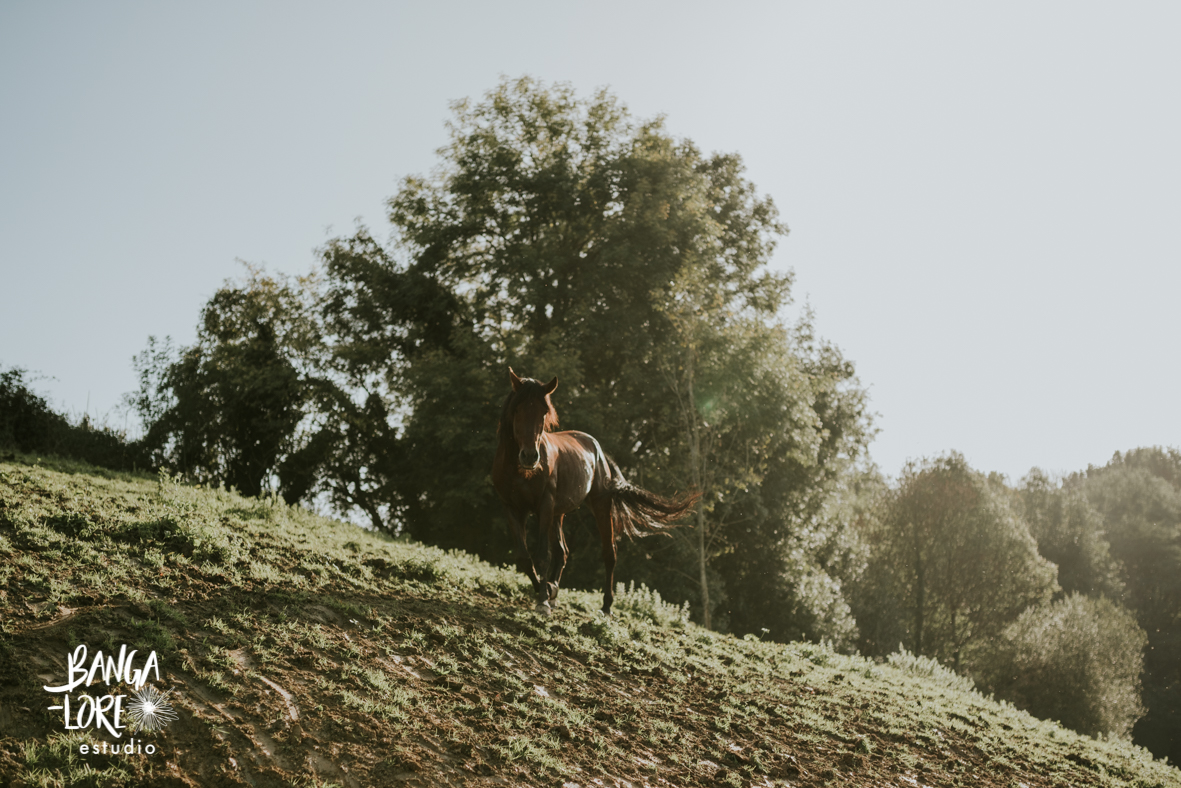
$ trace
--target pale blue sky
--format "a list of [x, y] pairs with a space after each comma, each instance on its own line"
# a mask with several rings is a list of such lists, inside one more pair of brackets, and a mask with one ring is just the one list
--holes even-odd
[[707, 150], [738, 151], [759, 189], [774, 198], [793, 233], [780, 245], [775, 265], [795, 269], [797, 305], [812, 304], [820, 331], [854, 361], [881, 418], [872, 454], [885, 472], [896, 475], [905, 460], [959, 449], [975, 467], [1019, 478], [1033, 465], [1064, 472], [1104, 463], [1114, 451], [1141, 445], [1181, 445], [1181, 312], [1176, 308], [1181, 287], [1181, 6], [1175, 3], [1001, 2], [979, 3], [743, 3], [723, 13], [715, 3], [197, 3], [37, 3], [0, 3], [0, 366], [20, 365], [56, 378], [37, 383], [58, 408], [122, 420], [114, 408], [135, 382], [130, 360], [152, 334], [191, 342], [199, 309], [225, 278], [241, 274], [238, 258], [294, 274], [310, 268], [314, 248], [360, 219], [384, 235], [383, 203], [403, 176], [430, 170], [452, 99], [481, 96], [503, 75], [571, 82], [582, 94], [607, 85], [641, 118], [664, 113], [670, 130]]

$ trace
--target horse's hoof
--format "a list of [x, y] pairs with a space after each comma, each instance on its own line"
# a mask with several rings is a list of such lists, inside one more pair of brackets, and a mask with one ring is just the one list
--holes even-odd
[[612, 615], [610, 611], [600, 609], [599, 614], [602, 618], [611, 619]]
[[552, 614], [552, 609], [548, 603], [538, 603], [535, 607], [535, 612], [536, 612], [544, 616], [548, 616]]

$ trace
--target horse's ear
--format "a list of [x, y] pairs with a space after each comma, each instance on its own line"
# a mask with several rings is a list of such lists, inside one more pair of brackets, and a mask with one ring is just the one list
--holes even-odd
[[519, 391], [521, 384], [521, 380], [514, 372], [511, 367], [509, 367], [510, 379], [513, 391]]
[[550, 382], [545, 385], [543, 394], [547, 396], [553, 392], [557, 388], [558, 382], [558, 378], [555, 376]]

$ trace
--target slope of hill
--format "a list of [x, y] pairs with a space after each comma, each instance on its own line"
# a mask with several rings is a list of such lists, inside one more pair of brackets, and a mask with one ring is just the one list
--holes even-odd
[[[463, 556], [386, 538], [277, 503], [42, 459], [10, 457], [0, 470], [0, 784], [41, 786], [612, 785], [1181, 786], [1181, 773], [1127, 743], [1090, 740], [973, 693], [961, 679], [920, 658], [879, 665], [808, 644], [779, 645], [716, 635], [686, 622], [684, 613], [641, 588], [620, 595], [612, 621], [596, 616], [599, 594], [566, 591], [553, 618], [533, 614], [523, 577]], [[167, 693], [156, 705], [177, 715], [156, 731], [134, 727], [134, 701], [152, 700], [146, 686]], [[138, 697], [131, 670], [117, 670], [120, 647], [138, 652], [128, 666], [145, 673]], [[102, 727], [119, 709], [124, 728]], [[83, 686], [101, 650], [92, 685]], [[80, 686], [49, 693], [74, 679]]]

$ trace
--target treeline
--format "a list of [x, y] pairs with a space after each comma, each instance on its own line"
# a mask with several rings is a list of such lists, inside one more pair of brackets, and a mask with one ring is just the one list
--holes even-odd
[[129, 440], [125, 431], [104, 424], [95, 424], [87, 413], [80, 418], [71, 418], [53, 409], [45, 398], [35, 392], [30, 372], [18, 367], [0, 369], [0, 450], [17, 451], [29, 454], [48, 454], [79, 459], [94, 465], [125, 471], [150, 470], [152, 460], [142, 444]]
[[[1015, 487], [972, 469], [957, 454], [909, 465], [895, 484], [885, 481], [866, 456], [873, 431], [865, 391], [839, 350], [815, 335], [810, 315], [785, 323], [792, 279], [767, 269], [776, 241], [787, 232], [771, 200], [756, 193], [736, 155], [708, 154], [668, 134], [660, 120], [638, 122], [606, 91], [587, 99], [527, 80], [504, 82], [479, 102], [457, 102], [439, 165], [429, 177], [408, 177], [387, 204], [392, 234], [382, 243], [364, 226], [325, 245], [314, 273], [295, 279], [251, 269], [243, 280], [228, 282], [205, 304], [192, 347], [153, 340], [135, 360], [140, 390], [127, 398], [146, 428], [133, 447], [136, 461], [249, 495], [278, 494], [290, 503], [320, 501], [381, 531], [507, 563], [512, 559], [508, 528], [489, 478], [499, 408], [509, 389], [507, 369], [561, 383], [555, 399], [564, 427], [591, 432], [636, 482], [662, 493], [695, 489], [704, 493], [693, 526], [624, 546], [616, 574], [692, 607], [696, 620], [715, 629], [779, 640], [828, 640], [841, 649], [881, 656], [903, 649], [948, 664], [989, 692], [1086, 733], [1133, 737], [1156, 754], [1181, 759], [1181, 458], [1174, 450], [1144, 449], [1117, 456], [1107, 465], [1054, 481], [1036, 471]], [[565, 584], [597, 588], [602, 570], [588, 512], [567, 517], [571, 557]]]
[[1108, 464], [1054, 480], [1035, 469], [1014, 488], [997, 476], [978, 473], [956, 454], [906, 467], [896, 486], [881, 491], [858, 528], [864, 560], [862, 573], [846, 586], [858, 625], [858, 649], [866, 655], [885, 655], [900, 647], [935, 658], [974, 679], [979, 687], [1034, 713], [1089, 734], [1125, 736], [1176, 763], [1181, 753], [1181, 452], [1151, 447], [1116, 454]]

